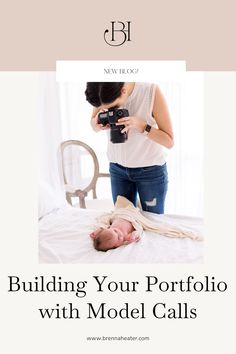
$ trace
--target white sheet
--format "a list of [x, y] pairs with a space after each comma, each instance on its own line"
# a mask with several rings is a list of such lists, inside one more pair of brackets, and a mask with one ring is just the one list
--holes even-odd
[[[67, 206], [43, 217], [39, 223], [39, 262], [42, 263], [137, 263], [202, 263], [204, 243], [200, 241], [195, 241], [188, 239], [175, 239], [162, 236], [152, 232], [146, 231], [139, 242], [124, 246], [105, 252], [98, 252], [93, 247], [92, 241], [88, 235], [92, 231], [96, 218], [105, 212], [96, 210], [80, 209]], [[202, 231], [203, 226], [202, 219], [189, 217], [177, 216], [157, 215], [150, 213], [145, 213], [146, 216], [155, 221], [156, 217], [161, 217], [170, 223], [180, 225], [193, 231]]]

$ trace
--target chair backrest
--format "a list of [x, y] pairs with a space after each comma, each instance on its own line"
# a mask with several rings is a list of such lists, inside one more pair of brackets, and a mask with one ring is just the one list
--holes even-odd
[[[69, 140], [61, 143], [61, 148], [62, 168], [64, 181], [65, 185], [68, 185], [74, 188], [74, 190], [84, 192], [86, 196], [86, 194], [92, 190], [93, 194], [93, 198], [96, 198], [96, 186], [97, 180], [99, 176], [99, 165], [97, 157], [93, 149], [85, 143], [77, 140]], [[73, 196], [73, 193], [70, 194]]]

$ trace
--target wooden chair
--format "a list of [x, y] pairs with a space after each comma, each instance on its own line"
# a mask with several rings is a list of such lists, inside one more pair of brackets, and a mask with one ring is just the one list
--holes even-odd
[[99, 163], [96, 155], [93, 149], [89, 146], [83, 142], [75, 140], [69, 140], [61, 143], [61, 152], [62, 168], [67, 201], [72, 205], [72, 198], [75, 197], [79, 198], [79, 204], [81, 208], [86, 208], [86, 203], [85, 199], [90, 191], [92, 192], [93, 199], [97, 199], [96, 185], [98, 178], [103, 177], [110, 177], [109, 173], [100, 173], [99, 168]]

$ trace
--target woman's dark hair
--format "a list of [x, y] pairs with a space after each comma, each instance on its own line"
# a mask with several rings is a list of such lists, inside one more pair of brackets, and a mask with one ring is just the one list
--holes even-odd
[[112, 102], [121, 96], [121, 91], [124, 85], [124, 82], [87, 82], [86, 92], [85, 90], [86, 99], [90, 104], [96, 107], [98, 107], [102, 105], [103, 104], [108, 104]]

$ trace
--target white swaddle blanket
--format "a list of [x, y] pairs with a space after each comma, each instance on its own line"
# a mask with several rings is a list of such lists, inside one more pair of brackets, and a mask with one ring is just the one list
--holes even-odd
[[115, 206], [115, 210], [112, 212], [103, 215], [97, 219], [98, 224], [97, 225], [98, 227], [106, 229], [109, 228], [113, 221], [118, 218], [121, 218], [131, 222], [134, 228], [138, 233], [140, 238], [144, 230], [152, 231], [164, 236], [176, 238], [184, 238], [188, 237], [194, 240], [204, 240], [202, 235], [186, 229], [168, 223], [162, 219], [160, 214], [160, 220], [154, 221], [150, 220], [143, 215], [141, 213], [138, 208], [134, 207], [132, 203], [124, 197], [118, 196]]

